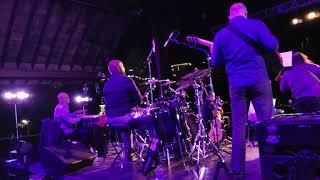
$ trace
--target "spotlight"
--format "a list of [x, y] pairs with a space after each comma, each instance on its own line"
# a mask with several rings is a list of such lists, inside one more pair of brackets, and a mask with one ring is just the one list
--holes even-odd
[[11, 92], [5, 92], [3, 95], [4, 99], [9, 100], [16, 100], [16, 99], [20, 100], [24, 100], [28, 98], [29, 96], [29, 94], [23, 91], [19, 91], [15, 93]]
[[306, 17], [307, 17], [307, 19], [311, 20], [318, 17], [318, 14], [317, 13], [312, 11], [313, 12], [309, 12]]
[[15, 99], [17, 96], [15, 93], [9, 92], [5, 92], [3, 95], [4, 99], [9, 100]]
[[93, 99], [86, 96], [87, 97], [77, 96], [76, 95], [75, 100], [77, 103], [80, 103], [88, 102], [93, 101], [91, 100]]
[[28, 125], [30, 121], [25, 119], [23, 119], [22, 121], [21, 119], [21, 124], [24, 125]]
[[295, 25], [299, 24], [303, 22], [302, 19], [301, 19], [296, 18], [292, 19], [291, 23], [294, 25]]
[[29, 96], [29, 94], [23, 91], [19, 91], [19, 93], [18, 91], [16, 95], [18, 99], [23, 100], [28, 98]]
[[28, 125], [30, 121], [26, 120], [22, 120], [19, 124], [18, 122], [18, 116], [17, 105], [24, 102], [29, 96], [29, 94], [23, 91], [19, 91], [13, 92], [8, 91], [3, 93], [3, 97], [6, 101], [7, 99], [8, 104], [13, 104], [14, 106], [15, 117], [16, 135], [16, 139], [18, 142], [19, 138], [19, 125], [21, 126], [24, 125]]

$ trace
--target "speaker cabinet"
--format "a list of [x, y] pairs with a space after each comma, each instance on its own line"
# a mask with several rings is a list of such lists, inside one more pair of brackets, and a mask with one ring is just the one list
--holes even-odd
[[62, 175], [66, 173], [72, 172], [88, 166], [91, 166], [95, 157], [95, 155], [90, 151], [88, 147], [84, 146], [83, 144], [77, 143], [66, 142], [61, 144], [53, 146], [49, 146], [41, 148], [41, 160], [48, 173], [48, 175]]
[[257, 133], [259, 144], [260, 161], [261, 165], [262, 176], [264, 180], [269, 180], [274, 179], [281, 180], [320, 179], [320, 114], [288, 114], [286, 115], [282, 115], [276, 116], [269, 121], [257, 124]]

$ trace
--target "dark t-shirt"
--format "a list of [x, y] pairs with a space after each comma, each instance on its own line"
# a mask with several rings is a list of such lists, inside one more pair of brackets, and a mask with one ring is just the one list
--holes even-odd
[[106, 83], [105, 83], [103, 91], [104, 100], [106, 105], [106, 115], [109, 117], [114, 117], [121, 116], [125, 114], [130, 113], [132, 109], [141, 103], [141, 95], [134, 81], [130, 78], [126, 76], [120, 75], [112, 75]]

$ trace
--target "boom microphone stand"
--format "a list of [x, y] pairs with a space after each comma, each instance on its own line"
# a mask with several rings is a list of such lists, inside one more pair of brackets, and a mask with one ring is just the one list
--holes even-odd
[[[153, 80], [152, 79], [152, 70], [151, 65], [152, 61], [151, 59], [152, 55], [155, 50], [155, 48], [154, 41], [153, 41], [151, 50], [149, 52], [147, 59], [148, 68], [149, 76], [149, 81]], [[153, 103], [154, 99], [153, 90], [154, 90], [153, 85], [152, 83], [149, 83], [150, 100], [151, 100], [149, 104], [151, 106]]]

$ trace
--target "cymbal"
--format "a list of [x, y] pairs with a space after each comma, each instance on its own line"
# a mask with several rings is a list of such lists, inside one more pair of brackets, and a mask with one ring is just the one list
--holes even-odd
[[212, 69], [211, 68], [207, 68], [207, 69], [200, 70], [196, 69], [192, 72], [186, 75], [181, 78], [183, 80], [195, 80], [200, 79], [207, 76], [211, 73]]
[[169, 84], [174, 83], [176, 82], [174, 82], [169, 80], [169, 79], [164, 80], [150, 79], [152, 80], [147, 80], [149, 81], [145, 82], [141, 84], [147, 85], [151, 84], [164, 83], [171, 83]]
[[190, 87], [191, 85], [192, 87], [193, 81], [189, 80], [190, 81], [180, 81], [177, 83], [181, 85], [174, 91], [177, 92], [183, 90]]
[[176, 81], [169, 81], [165, 82], [162, 84], [160, 85], [163, 86], [164, 86], [176, 83]]

